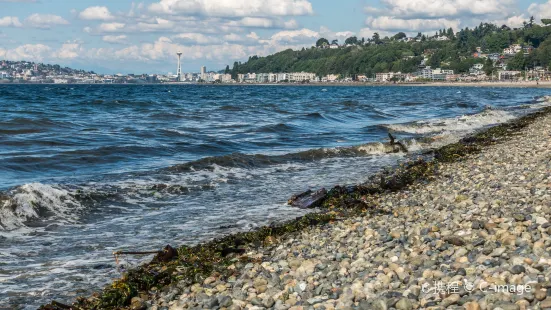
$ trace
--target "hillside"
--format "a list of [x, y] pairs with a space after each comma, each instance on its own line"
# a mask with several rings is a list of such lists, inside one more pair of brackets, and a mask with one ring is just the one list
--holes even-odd
[[[305, 48], [299, 51], [287, 50], [265, 57], [252, 56], [246, 63], [234, 63], [231, 73], [235, 76], [242, 73], [312, 72], [322, 76], [329, 74], [340, 74], [346, 76], [361, 74], [371, 75], [381, 72], [401, 71], [406, 73], [415, 71], [426, 57], [428, 66], [452, 69], [458, 73], [467, 72], [474, 63], [486, 63], [485, 69], [490, 71], [495, 64], [482, 57], [473, 57], [479, 47], [481, 54], [499, 53], [512, 44], [535, 47], [526, 55], [522, 52], [505, 59], [510, 70], [522, 70], [526, 67], [540, 66], [548, 67], [551, 61], [551, 26], [536, 25], [531, 18], [531, 22], [526, 22], [524, 27], [516, 29], [487, 23], [481, 24], [473, 29], [466, 28], [454, 33], [451, 29], [438, 31], [432, 38], [420, 34], [414, 38], [405, 38], [405, 34], [399, 33], [392, 37], [379, 38], [376, 33], [373, 38], [359, 40], [354, 37], [347, 39], [348, 47], [341, 47], [336, 49], [320, 48], [329, 41], [325, 39], [318, 40], [317, 47]], [[405, 42], [408, 39], [414, 42]]]

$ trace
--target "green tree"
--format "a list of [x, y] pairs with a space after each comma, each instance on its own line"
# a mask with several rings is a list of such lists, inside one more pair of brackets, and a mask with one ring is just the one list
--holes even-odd
[[231, 71], [229, 65], [227, 65], [224, 72], [225, 74], [229, 74]]
[[326, 45], [329, 45], [329, 41], [328, 40], [324, 38], [319, 38], [321, 39], [318, 39], [316, 43], [316, 47], [322, 47]]
[[238, 62], [234, 62], [234, 63], [233, 67], [231, 71], [232, 79], [237, 80], [238, 74], [240, 73], [239, 68], [240, 70], [239, 66], [240, 67]]
[[541, 19], [541, 21], [544, 25], [548, 26], [547, 25], [551, 24], [551, 19]]
[[524, 70], [526, 63], [523, 51], [520, 51], [512, 58], [507, 62], [507, 69], [510, 70]]
[[377, 32], [375, 32], [372, 37], [372, 41], [376, 44], [380, 44], [381, 43], [380, 36]]
[[455, 35], [453, 30], [451, 27], [447, 29], [446, 35], [450, 40], [455, 39]]
[[335, 39], [331, 41], [331, 44], [334, 45], [338, 45], [338, 39]]
[[405, 33], [403, 32], [399, 32], [392, 37], [395, 40], [400, 40], [407, 37]]
[[358, 40], [356, 36], [354, 36], [347, 38], [345, 41], [345, 45], [356, 45], [358, 44]]
[[493, 61], [489, 58], [488, 57], [485, 63], [483, 68], [485, 73], [487, 76], [491, 76], [493, 71], [494, 71], [494, 65]]

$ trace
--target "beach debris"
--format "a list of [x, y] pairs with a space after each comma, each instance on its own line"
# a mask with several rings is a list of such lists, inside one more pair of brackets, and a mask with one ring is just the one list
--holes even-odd
[[394, 147], [394, 152], [401, 152], [399, 151], [406, 153], [408, 152], [408, 150], [405, 145], [401, 142], [400, 141], [396, 141], [395, 137], [390, 133], [388, 133], [389, 139], [390, 139], [390, 143], [389, 144]]
[[327, 192], [326, 188], [323, 188], [314, 192], [311, 190], [295, 195], [294, 195], [288, 200], [288, 204], [294, 207], [297, 207], [303, 209], [315, 208], [321, 205], [326, 196]]
[[73, 309], [73, 307], [56, 301], [52, 301], [50, 305], [44, 307], [41, 309], [48, 310], [58, 310], [69, 309]]
[[164, 247], [162, 251], [159, 251], [157, 255], [153, 258], [153, 262], [166, 262], [170, 261], [179, 255], [178, 254], [178, 253], [176, 249], [175, 249], [169, 245], [168, 245]]
[[158, 251], [117, 251], [112, 253], [115, 258], [116, 264], [119, 265], [118, 257], [122, 255], [144, 255], [157, 254], [153, 259], [154, 262], [167, 262], [171, 260], [178, 255], [177, 250], [167, 244], [162, 250]]

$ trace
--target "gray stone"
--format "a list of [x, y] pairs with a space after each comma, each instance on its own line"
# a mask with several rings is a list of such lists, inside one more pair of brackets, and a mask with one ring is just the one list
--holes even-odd
[[511, 269], [511, 273], [516, 274], [526, 273], [525, 272], [526, 270], [524, 266], [520, 265], [514, 265]]

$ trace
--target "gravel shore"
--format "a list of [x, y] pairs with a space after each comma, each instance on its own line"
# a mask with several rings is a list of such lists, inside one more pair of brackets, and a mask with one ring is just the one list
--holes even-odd
[[551, 117], [547, 114], [504, 143], [491, 146], [465, 160], [441, 166], [434, 180], [426, 184], [416, 184], [400, 192], [377, 195], [372, 197], [385, 212], [369, 217], [357, 217], [310, 228], [281, 240], [274, 240], [275, 245], [244, 254], [256, 259], [256, 263], [236, 263], [228, 268], [235, 269], [234, 276], [225, 278], [214, 275], [192, 285], [182, 283], [173, 289], [160, 292], [152, 299], [133, 298], [131, 308], [136, 309], [302, 309], [530, 309], [551, 309], [551, 158]]

